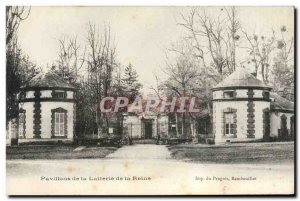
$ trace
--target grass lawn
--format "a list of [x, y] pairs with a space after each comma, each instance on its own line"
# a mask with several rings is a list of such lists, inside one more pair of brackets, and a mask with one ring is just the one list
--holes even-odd
[[291, 143], [250, 143], [218, 146], [214, 145], [209, 146], [197, 144], [186, 144], [170, 146], [168, 147], [171, 152], [172, 157], [176, 159], [186, 159], [197, 162], [210, 163], [270, 163], [274, 164], [287, 163], [294, 163], [294, 142]]
[[47, 145], [41, 146], [43, 145], [29, 145], [27, 146], [22, 146], [6, 147], [6, 159], [10, 160], [13, 159], [72, 159], [95, 158], [103, 158], [107, 155], [113, 152], [118, 148], [115, 147], [87, 147], [84, 149], [80, 151], [72, 151], [77, 147], [71, 146], [65, 146]]

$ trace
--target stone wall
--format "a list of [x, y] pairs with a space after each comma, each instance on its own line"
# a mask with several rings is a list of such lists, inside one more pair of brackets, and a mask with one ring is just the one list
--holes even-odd
[[[66, 126], [67, 130], [66, 138], [72, 141], [74, 133], [74, 111], [75, 105], [73, 102], [61, 100], [55, 101], [51, 100], [53, 90], [31, 90], [26, 92], [25, 101], [20, 103], [19, 108], [24, 110], [26, 115], [25, 116], [25, 128], [26, 126], [25, 134], [25, 138], [28, 139], [38, 138], [45, 139], [51, 139], [52, 135], [51, 134], [51, 128], [52, 124], [51, 119], [52, 112], [50, 110], [58, 108], [63, 108], [67, 113], [67, 117], [66, 121], [68, 126]], [[67, 98], [72, 99], [74, 98], [73, 93], [75, 93], [71, 91], [67, 93]], [[26, 99], [31, 99], [29, 100], [26, 101]]]
[[74, 103], [70, 102], [41, 102], [41, 116], [42, 122], [41, 131], [41, 137], [44, 138], [51, 138], [51, 110], [58, 108], [62, 108], [67, 111], [67, 138], [69, 139], [73, 139], [73, 107]]
[[264, 115], [263, 110], [269, 108], [270, 108], [270, 102], [255, 101], [255, 139], [262, 139], [264, 134], [264, 127], [263, 123], [264, 121], [263, 117]]
[[[234, 96], [230, 98], [224, 98], [224, 92], [229, 90], [221, 90], [213, 92], [213, 133], [215, 136], [215, 142], [218, 143], [229, 141], [231, 142], [236, 141], [246, 141], [256, 139], [262, 139], [264, 134], [263, 111], [264, 109], [269, 108], [270, 110], [270, 102], [266, 100], [263, 94], [265, 90], [255, 89], [236, 89], [228, 91], [234, 91]], [[229, 110], [233, 112], [236, 118], [233, 126], [236, 133], [235, 135], [227, 136], [224, 135], [225, 132], [224, 127], [224, 111], [226, 111]]]
[[141, 121], [138, 116], [127, 116], [127, 118], [123, 125], [125, 127], [127, 127], [127, 131], [129, 136], [133, 135], [131, 136], [134, 138], [141, 138]]
[[25, 120], [25, 126], [26, 128], [25, 133], [25, 137], [28, 138], [33, 138], [34, 134], [33, 136], [33, 116], [34, 106], [34, 102], [24, 102], [26, 103], [19, 104], [19, 108], [21, 108], [21, 107], [26, 111], [25, 115], [26, 113]]
[[168, 116], [162, 116], [158, 119], [159, 125], [159, 131], [161, 135], [167, 135], [169, 134], [168, 129], [169, 131], [169, 127]]
[[[217, 143], [222, 142], [226, 142], [226, 140], [234, 141], [238, 139], [246, 139], [247, 137], [247, 101], [238, 101], [236, 102], [232, 101], [230, 102], [214, 102], [213, 109], [213, 128], [215, 136], [215, 142]], [[224, 116], [223, 112], [229, 108], [235, 110], [236, 110], [236, 117], [237, 115], [236, 122], [236, 138], [226, 138], [224, 135], [224, 121], [223, 116]]]

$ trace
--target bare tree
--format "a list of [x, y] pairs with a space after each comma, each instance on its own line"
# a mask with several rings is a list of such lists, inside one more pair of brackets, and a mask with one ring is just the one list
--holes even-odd
[[289, 63], [293, 63], [294, 59], [294, 38], [288, 39], [286, 38], [285, 34], [287, 31], [285, 26], [282, 26], [280, 31], [281, 33], [281, 37], [278, 41], [277, 39], [277, 49], [279, 49], [279, 52], [282, 57], [282, 62], [283, 60], [284, 67], [288, 67]]
[[20, 91], [21, 86], [23, 86], [29, 83], [29, 81], [39, 73], [36, 65], [30, 61], [29, 57], [22, 51], [18, 43], [17, 31], [22, 21], [28, 18], [30, 12], [30, 8], [21, 7], [17, 7], [7, 6], [6, 9], [6, 118], [7, 122], [17, 117], [18, 113], [18, 100], [17, 95]]
[[27, 19], [30, 13], [30, 8], [15, 6], [7, 6], [6, 9], [6, 45], [7, 45], [14, 39], [16, 35], [20, 24], [23, 20]]
[[262, 79], [265, 83], [269, 83], [270, 69], [271, 54], [275, 48], [274, 44], [276, 40], [275, 39], [275, 33], [273, 29], [272, 32], [272, 36], [268, 38], [264, 36], [259, 36], [255, 34], [252, 34], [251, 36], [244, 31], [243, 32], [248, 42], [249, 46], [244, 48], [249, 50], [250, 59], [249, 63], [253, 63], [255, 67], [255, 74], [258, 75], [259, 71], [258, 71], [260, 68]]
[[155, 73], [154, 76], [156, 82], [154, 87], [152, 84], [150, 87], [150, 89], [154, 91], [154, 92], [161, 101], [162, 99], [163, 87], [161, 85], [161, 81], [158, 75]]
[[93, 93], [97, 99], [96, 119], [97, 129], [98, 135], [102, 135], [104, 119], [107, 127], [109, 123], [107, 118], [102, 116], [102, 115], [99, 109], [99, 104], [102, 98], [108, 94], [111, 89], [112, 81], [112, 74], [113, 70], [116, 65], [116, 48], [111, 37], [111, 33], [110, 26], [104, 26], [104, 32], [101, 34], [94, 24], [89, 24], [87, 39], [88, 43], [87, 56], [88, 78], [89, 84]]
[[[198, 94], [199, 93], [198, 89], [199, 79], [203, 76], [199, 70], [197, 65], [192, 56], [185, 55], [181, 55], [177, 57], [175, 62], [167, 64], [167, 67], [163, 71], [168, 77], [166, 81], [163, 82], [160, 88], [164, 89], [165, 94], [172, 96], [183, 97], [187, 97], [191, 95]], [[190, 126], [187, 125], [186, 119], [188, 118], [188, 122], [190, 122], [192, 116], [182, 112], [181, 117], [181, 134], [185, 137], [190, 133]], [[176, 125], [176, 129], [177, 137], [179, 134], [179, 115], [176, 111], [175, 115]]]
[[[178, 24], [182, 26], [187, 30], [189, 34], [187, 38], [195, 52], [194, 56], [201, 59], [202, 63], [201, 64], [207, 69], [214, 73], [218, 80], [222, 80], [224, 75], [232, 73], [236, 68], [236, 50], [237, 46], [236, 43], [240, 38], [237, 32], [240, 28], [240, 24], [236, 16], [236, 11], [235, 7], [227, 8], [226, 7], [221, 9], [217, 17], [210, 17], [204, 9], [201, 11], [195, 8], [193, 8], [187, 16], [181, 14], [182, 22]], [[209, 66], [207, 63], [210, 61]], [[226, 15], [224, 15], [226, 11]]]
[[[273, 77], [273, 90], [276, 91], [282, 90], [286, 89], [291, 91], [291, 94], [293, 94], [294, 74], [294, 38], [292, 37], [289, 39], [287, 38], [286, 33], [287, 31], [285, 26], [282, 26], [280, 32], [281, 32], [281, 36], [277, 41], [277, 48], [276, 46], [277, 53], [273, 60], [272, 79]], [[295, 97], [287, 97], [289, 96], [285, 97], [293, 101]]]
[[79, 78], [79, 72], [83, 67], [85, 63], [86, 48], [84, 47], [82, 51], [82, 49], [78, 42], [77, 37], [72, 38], [68, 40], [67, 40], [65, 36], [60, 39], [59, 40], [59, 52], [58, 54], [59, 58], [57, 62], [58, 68], [56, 70], [58, 74], [67, 80], [72, 83], [76, 83], [78, 78]]
[[239, 41], [240, 37], [238, 34], [239, 29], [240, 31], [241, 26], [239, 21], [237, 18], [237, 12], [235, 7], [230, 7], [229, 9], [225, 7], [224, 8], [226, 12], [229, 23], [229, 24], [227, 27], [227, 40], [225, 43], [227, 50], [227, 65], [232, 73], [234, 71], [236, 70], [236, 56], [237, 42]]

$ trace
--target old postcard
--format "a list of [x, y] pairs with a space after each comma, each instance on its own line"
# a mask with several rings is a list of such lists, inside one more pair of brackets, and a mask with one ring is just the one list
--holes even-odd
[[295, 163], [294, 159], [295, 135], [295, 80], [294, 7], [235, 7], [229, 6], [207, 7], [144, 7], [50, 6], [38, 7], [6, 6], [6, 182], [8, 195], [244, 195], [295, 195]]

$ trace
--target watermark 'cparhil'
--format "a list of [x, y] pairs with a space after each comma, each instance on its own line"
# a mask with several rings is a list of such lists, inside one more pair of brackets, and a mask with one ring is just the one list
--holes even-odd
[[111, 95], [104, 97], [100, 98], [97, 105], [97, 110], [103, 113], [129, 112], [136, 113], [148, 112], [153, 111], [151, 112], [170, 113], [192, 113], [196, 114], [200, 112], [199, 100], [195, 97], [190, 96], [178, 97], [169, 97], [161, 98], [157, 96], [151, 96], [151, 95], [144, 97], [140, 95], [134, 97], [120, 96]]

